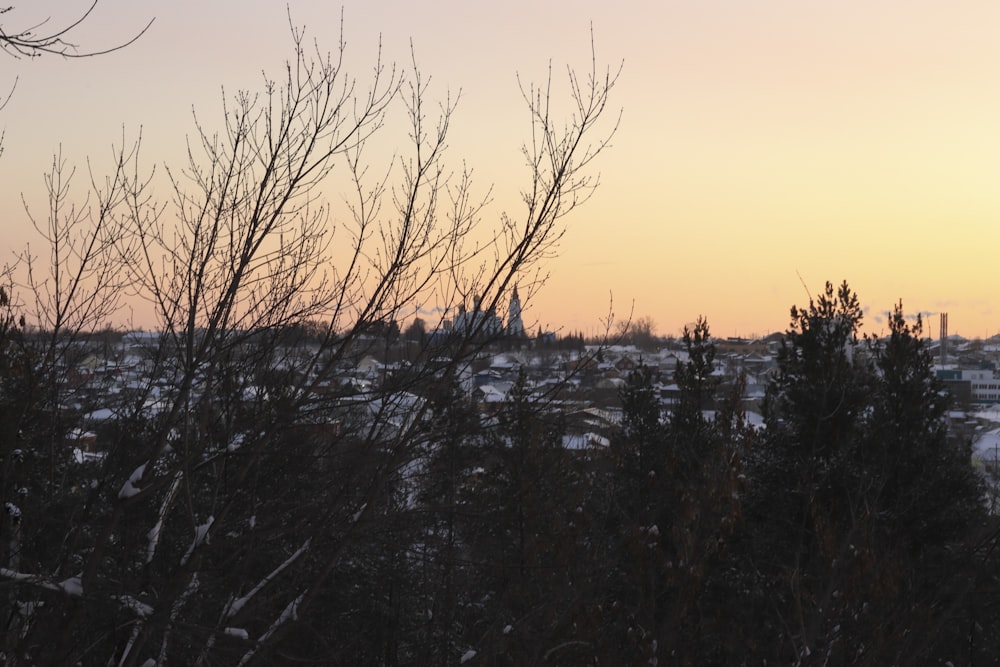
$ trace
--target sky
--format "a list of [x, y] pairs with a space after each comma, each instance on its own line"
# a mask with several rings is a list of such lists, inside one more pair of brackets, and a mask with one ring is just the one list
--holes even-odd
[[[543, 80], [550, 62], [556, 73], [590, 66], [591, 29], [598, 61], [623, 70], [612, 100], [623, 116], [611, 147], [596, 164], [602, 183], [592, 199], [569, 218], [558, 257], [548, 263], [548, 284], [526, 308], [525, 321], [544, 328], [598, 334], [606, 317], [651, 317], [660, 335], [674, 335], [702, 315], [717, 336], [762, 335], [788, 327], [790, 307], [821, 291], [825, 282], [849, 281], [867, 310], [864, 331], [885, 331], [885, 312], [901, 299], [907, 313], [925, 312], [931, 335], [937, 335], [939, 312], [949, 312], [949, 332], [978, 338], [1000, 333], [1000, 294], [997, 268], [1000, 246], [1000, 6], [995, 0], [944, 3], [928, 0], [669, 0], [637, 2], [508, 0], [502, 3], [438, 0], [432, 2], [293, 0], [286, 3], [260, 0], [102, 0], [75, 36], [78, 44], [98, 49], [128, 40], [152, 18], [156, 19], [135, 45], [95, 59], [0, 60], [0, 86], [18, 85], [0, 116], [5, 151], [0, 163], [0, 228], [11, 252], [33, 238], [21, 199], [36, 207], [44, 194], [43, 176], [57, 150], [82, 173], [108, 163], [112, 145], [142, 130], [146, 158], [169, 164], [180, 163], [194, 108], [203, 120], [218, 119], [222, 89], [259, 88], [262, 70], [276, 71], [291, 54], [287, 13], [324, 47], [336, 48], [342, 17], [350, 65], [361, 79], [370, 72], [381, 41], [385, 58], [406, 63], [413, 55], [438, 96], [462, 91], [448, 148], [454, 162], [474, 165], [479, 182], [494, 185], [497, 204], [514, 203], [524, 177], [518, 150], [530, 127], [516, 79]], [[54, 26], [85, 10], [90, 0], [36, 0], [3, 17], [9, 27], [20, 17], [51, 18]]]

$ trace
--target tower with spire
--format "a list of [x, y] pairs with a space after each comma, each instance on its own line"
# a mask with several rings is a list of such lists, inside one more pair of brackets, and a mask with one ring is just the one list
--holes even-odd
[[515, 285], [509, 302], [508, 311], [507, 334], [513, 337], [524, 337], [525, 333], [523, 323], [521, 317], [521, 305], [518, 293], [517, 286]]

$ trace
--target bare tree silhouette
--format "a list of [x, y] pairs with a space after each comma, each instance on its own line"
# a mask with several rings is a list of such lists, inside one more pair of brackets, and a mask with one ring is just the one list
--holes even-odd
[[[56, 55], [69, 58], [83, 58], [107, 54], [124, 48], [134, 43], [149, 29], [155, 19], [152, 19], [134, 35], [126, 40], [110, 46], [92, 49], [82, 48], [71, 41], [73, 32], [89, 19], [100, 1], [94, 0], [88, 9], [64, 25], [50, 26], [50, 18], [26, 27], [11, 28], [0, 22], [0, 48], [15, 58], [31, 58], [46, 55]], [[0, 7], [0, 17], [10, 13], [15, 6]]]
[[[477, 195], [470, 169], [449, 167], [446, 141], [457, 100], [432, 101], [429, 81], [415, 64], [405, 70], [377, 59], [367, 83], [351, 77], [343, 68], [344, 39], [332, 54], [324, 53], [293, 26], [293, 55], [278, 78], [266, 78], [260, 92], [241, 92], [224, 100], [219, 131], [197, 117], [185, 167], [166, 169], [165, 180], [142, 164], [141, 137], [120, 147], [107, 178], [92, 175], [83, 199], [70, 188], [73, 174], [59, 156], [48, 179], [49, 211], [35, 220], [51, 251], [45, 259], [24, 253], [26, 303], [11, 302], [1, 347], [12, 373], [1, 400], [5, 463], [22, 451], [24, 463], [4, 468], [4, 498], [26, 491], [0, 551], [7, 664], [103, 663], [266, 664], [293, 654], [324, 662], [345, 659], [324, 637], [353, 604], [337, 592], [347, 573], [381, 562], [364, 553], [406, 521], [410, 478], [426, 448], [430, 389], [461, 378], [490, 333], [483, 317], [432, 343], [428, 336], [396, 372], [355, 373], [359, 363], [378, 351], [415, 303], [438, 303], [444, 318], [475, 295], [484, 311], [497, 309], [514, 283], [529, 295], [544, 281], [543, 264], [563, 232], [564, 217], [590, 196], [598, 181], [589, 171], [618, 125], [608, 106], [618, 73], [592, 64], [584, 77], [568, 69], [569, 109], [558, 114], [552, 77], [541, 86], [523, 85], [532, 131], [523, 149], [527, 170], [521, 210], [501, 213], [490, 225], [489, 190]], [[110, 394], [102, 390], [88, 396], [70, 379], [86, 340], [100, 329], [125, 295], [144, 300], [154, 312], [157, 334], [124, 351], [134, 362], [111, 373], [120, 378], [110, 420], [97, 423], [100, 456], [75, 462], [62, 444], [72, 428]], [[388, 132], [397, 109], [405, 122], [409, 143], [378, 176], [369, 158], [373, 139]], [[332, 182], [346, 195], [340, 208], [320, 193]], [[21, 307], [30, 323], [19, 327], [13, 315]], [[294, 331], [309, 332], [309, 344], [291, 338]], [[164, 182], [170, 186], [166, 200], [155, 191]]]

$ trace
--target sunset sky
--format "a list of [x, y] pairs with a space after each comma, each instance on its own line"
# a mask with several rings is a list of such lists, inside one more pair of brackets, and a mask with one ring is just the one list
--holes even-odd
[[[550, 60], [556, 72], [589, 66], [591, 25], [599, 60], [624, 67], [614, 99], [624, 114], [612, 147], [597, 164], [603, 184], [589, 203], [570, 217], [560, 256], [549, 264], [549, 283], [524, 314], [532, 325], [597, 334], [612, 301], [616, 316], [650, 316], [667, 336], [704, 314], [717, 336], [764, 334], [787, 327], [789, 307], [820, 291], [825, 281], [849, 280], [868, 309], [865, 331], [884, 331], [883, 313], [901, 298], [907, 311], [931, 313], [931, 333], [937, 334], [937, 312], [948, 311], [950, 332], [976, 338], [1000, 333], [1000, 1], [972, 0], [948, 3], [928, 0], [764, 0], [573, 2], [438, 0], [423, 2], [349, 0], [342, 5], [349, 60], [360, 80], [369, 74], [380, 38], [387, 59], [408, 61], [411, 39], [418, 64], [433, 80], [432, 95], [462, 90], [449, 149], [454, 162], [469, 161], [483, 186], [495, 184], [497, 204], [514, 207], [525, 179], [518, 150], [529, 129], [516, 78], [543, 80]], [[146, 157], [161, 163], [179, 164], [194, 108], [207, 125], [218, 122], [221, 89], [259, 88], [261, 70], [276, 72], [291, 53], [285, 2], [258, 0], [103, 0], [75, 37], [85, 47], [100, 49], [128, 39], [152, 17], [156, 21], [138, 42], [122, 51], [91, 59], [0, 60], [0, 86], [18, 85], [0, 120], [6, 134], [0, 168], [0, 228], [11, 251], [32, 239], [20, 196], [39, 206], [44, 193], [42, 176], [57, 149], [85, 175], [88, 157], [96, 174], [105, 172], [113, 143], [142, 129]], [[342, 6], [327, 0], [289, 0], [292, 19], [327, 48], [336, 48]], [[2, 19], [6, 26], [50, 16], [57, 26], [89, 7], [89, 0], [29, 1]]]

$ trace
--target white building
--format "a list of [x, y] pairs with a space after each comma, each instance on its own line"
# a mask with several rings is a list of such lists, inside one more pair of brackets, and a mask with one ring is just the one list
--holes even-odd
[[521, 315], [521, 305], [516, 284], [509, 303], [508, 312], [507, 335], [514, 337], [524, 337], [525, 332]]
[[455, 317], [453, 323], [454, 330], [463, 334], [473, 334], [485, 337], [494, 337], [499, 335], [503, 330], [502, 322], [493, 309], [487, 311], [481, 310], [481, 297], [475, 296], [472, 310], [466, 310], [464, 304], [459, 307], [459, 311]]
[[996, 378], [992, 370], [961, 370], [961, 380], [970, 382], [971, 394], [972, 401], [976, 403], [996, 403], [1000, 402], [1000, 379]]

